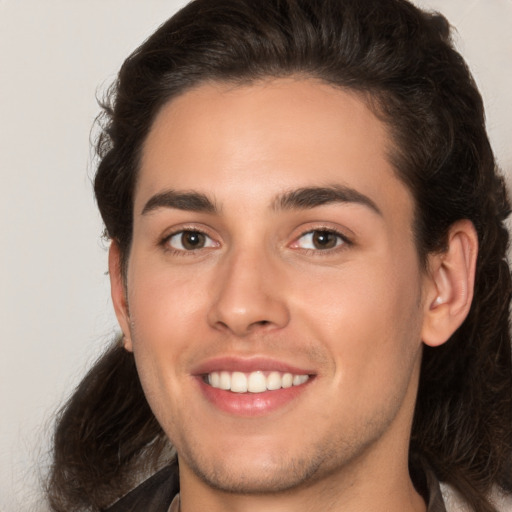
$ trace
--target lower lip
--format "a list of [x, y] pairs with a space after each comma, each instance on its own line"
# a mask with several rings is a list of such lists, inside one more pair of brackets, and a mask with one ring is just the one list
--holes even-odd
[[311, 378], [304, 384], [287, 388], [259, 393], [236, 393], [212, 387], [208, 384], [200, 377], [197, 378], [202, 392], [209, 402], [219, 409], [230, 414], [242, 416], [261, 416], [270, 413], [291, 403], [306, 390], [312, 379]]

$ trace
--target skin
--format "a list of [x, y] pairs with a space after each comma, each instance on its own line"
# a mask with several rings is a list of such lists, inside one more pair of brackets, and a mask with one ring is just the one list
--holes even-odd
[[[125, 278], [120, 274], [118, 245], [111, 246], [112, 294], [128, 350], [133, 350], [144, 391], [158, 420], [176, 448], [180, 463], [181, 511], [312, 510], [425, 511], [425, 504], [411, 483], [407, 468], [408, 446], [420, 365], [422, 339], [433, 345], [444, 342], [454, 328], [452, 298], [470, 302], [471, 287], [456, 284], [471, 278], [471, 269], [456, 281], [448, 260], [439, 257], [426, 273], [420, 266], [412, 231], [414, 201], [387, 158], [392, 147], [386, 128], [358, 96], [309, 79], [283, 79], [236, 87], [219, 84], [202, 85], [167, 104], [159, 113], [145, 143], [135, 195], [133, 240]], [[260, 357], [307, 370], [311, 378], [295, 397], [276, 408], [252, 416], [223, 411], [202, 394], [196, 370], [213, 359], [224, 357], [247, 361]], [[334, 186], [350, 192], [345, 199], [307, 207], [279, 201], [293, 189]], [[454, 260], [470, 262], [475, 253], [469, 225], [452, 232]], [[156, 199], [168, 192], [206, 195], [214, 209], [167, 202]], [[183, 230], [203, 232], [204, 245], [189, 251], [181, 245]], [[308, 234], [329, 231], [332, 248], [315, 245]], [[459, 316], [463, 318], [468, 308], [461, 306]]]

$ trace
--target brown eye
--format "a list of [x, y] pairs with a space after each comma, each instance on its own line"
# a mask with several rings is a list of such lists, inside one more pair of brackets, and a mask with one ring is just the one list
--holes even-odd
[[168, 245], [174, 249], [180, 251], [190, 251], [200, 249], [207, 247], [215, 247], [216, 245], [210, 237], [199, 231], [186, 230], [173, 234], [168, 240]]
[[186, 231], [181, 234], [181, 243], [185, 250], [192, 250], [204, 247], [206, 237], [203, 233], [190, 231]]
[[324, 250], [333, 249], [346, 243], [345, 239], [337, 232], [329, 230], [313, 230], [301, 236], [296, 242], [296, 246], [303, 249], [314, 250]]
[[339, 236], [332, 232], [328, 231], [313, 231], [312, 242], [316, 249], [328, 249], [333, 248], [337, 245], [339, 240]]

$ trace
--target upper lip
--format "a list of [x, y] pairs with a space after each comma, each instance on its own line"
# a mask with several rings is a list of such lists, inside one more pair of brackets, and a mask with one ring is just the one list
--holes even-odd
[[223, 356], [209, 359], [199, 364], [193, 369], [192, 373], [196, 375], [205, 375], [217, 371], [221, 371], [250, 373], [254, 371], [276, 371], [286, 373], [290, 373], [298, 375], [310, 375], [314, 373], [311, 370], [271, 358], [256, 356], [247, 358], [243, 357]]

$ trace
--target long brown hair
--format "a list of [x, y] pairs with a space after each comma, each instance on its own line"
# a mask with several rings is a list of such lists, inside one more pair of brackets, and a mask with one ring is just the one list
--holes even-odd
[[[510, 469], [512, 438], [512, 376], [508, 313], [511, 290], [510, 272], [505, 257], [509, 237], [503, 223], [509, 212], [507, 195], [485, 132], [483, 103], [466, 64], [451, 44], [449, 24], [441, 15], [423, 12], [404, 0], [194, 0], [163, 25], [125, 61], [103, 105], [102, 130], [97, 146], [100, 161], [95, 181], [95, 192], [108, 237], [118, 242], [126, 264], [131, 248], [133, 197], [141, 149], [157, 112], [166, 102], [203, 81], [247, 83], [264, 78], [297, 75], [315, 77], [333, 85], [358, 92], [387, 125], [394, 140], [393, 165], [415, 198], [415, 231], [418, 253], [423, 262], [430, 252], [443, 250], [449, 226], [459, 219], [471, 219], [477, 231], [480, 245], [473, 305], [465, 322], [446, 344], [437, 348], [425, 347], [411, 442], [411, 458], [425, 458], [440, 478], [459, 489], [477, 512], [494, 511], [486, 497], [494, 484], [512, 492]], [[98, 510], [127, 491], [139, 470], [152, 471], [160, 462], [168, 444], [144, 397], [132, 356], [115, 343], [89, 372], [59, 416], [55, 436], [55, 460], [49, 483], [49, 499], [55, 511]]]

